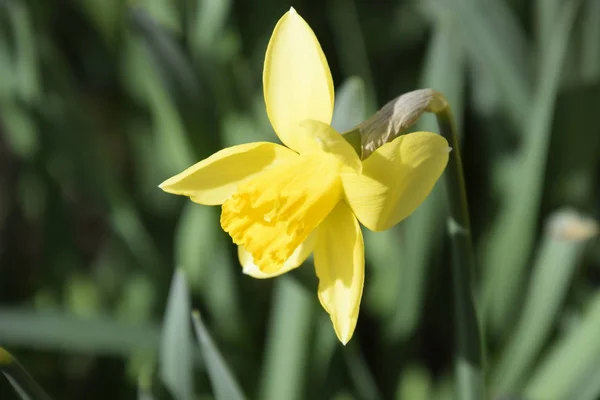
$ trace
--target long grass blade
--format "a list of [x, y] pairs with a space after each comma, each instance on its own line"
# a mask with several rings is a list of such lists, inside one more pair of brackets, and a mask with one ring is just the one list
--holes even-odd
[[535, 237], [535, 230], [543, 188], [546, 159], [551, 132], [552, 116], [559, 88], [562, 69], [579, 1], [566, 2], [554, 29], [551, 46], [543, 51], [539, 85], [528, 119], [523, 148], [517, 161], [519, 165], [519, 174], [514, 176], [513, 184], [510, 188], [510, 195], [497, 218], [497, 222], [489, 233], [484, 251], [484, 275], [482, 299], [484, 319], [491, 330], [500, 334], [505, 331], [513, 315], [525, 274], [525, 269]]
[[427, 400], [432, 398], [432, 377], [427, 369], [420, 365], [411, 365], [404, 370], [399, 381], [399, 386], [396, 393], [396, 399], [400, 400], [404, 399], [419, 400]]
[[598, 39], [600, 36], [600, 2], [593, 0], [587, 0], [584, 8], [583, 19], [581, 23], [582, 32], [581, 69], [581, 74], [584, 80], [592, 82], [600, 77], [600, 46], [598, 46]]
[[152, 382], [153, 368], [147, 364], [146, 366], [142, 367], [138, 375], [138, 393], [137, 400], [154, 400], [154, 397], [152, 393]]
[[192, 319], [198, 342], [201, 349], [204, 360], [216, 400], [241, 400], [245, 399], [243, 393], [230, 369], [215, 344], [203, 322], [198, 311], [192, 312]]
[[155, 350], [159, 348], [160, 334], [159, 327], [149, 324], [133, 324], [117, 322], [113, 319], [103, 318], [84, 319], [61, 313], [36, 311], [28, 309], [18, 309], [0, 308], [0, 342], [16, 347], [23, 347], [48, 350], [58, 350], [67, 352], [91, 354], [103, 354], [117, 356], [129, 356], [137, 350]]
[[355, 387], [356, 391], [361, 399], [376, 400], [382, 399], [381, 395], [376, 383], [375, 377], [368, 366], [366, 361], [360, 349], [355, 342], [350, 342], [342, 351], [351, 378]]
[[597, 400], [600, 396], [600, 362], [596, 362], [579, 381], [575, 384], [573, 386], [566, 398], [581, 400]]
[[600, 308], [600, 294], [596, 294], [591, 300], [587, 309], [580, 322], [562, 337], [550, 348], [525, 387], [524, 394], [528, 399], [566, 399], [571, 391], [575, 389], [575, 385], [583, 378], [587, 376], [597, 364], [600, 357]]
[[498, 366], [492, 378], [492, 392], [501, 395], [519, 392], [522, 383], [525, 379], [531, 366], [550, 334], [571, 282], [571, 278], [583, 253], [585, 241], [598, 229], [591, 220], [584, 219], [572, 211], [562, 211], [551, 216], [535, 262], [521, 316], [502, 355]]
[[9, 352], [0, 347], [0, 371], [9, 381], [22, 400], [49, 400], [51, 399]]
[[229, 14], [232, 4], [232, 0], [201, 0], [198, 3], [194, 19], [190, 25], [190, 43], [193, 51], [198, 53], [210, 51], [219, 47], [214, 46], [215, 41], [222, 37], [225, 26], [226, 20]]
[[[361, 30], [356, 6], [353, 1], [343, 0], [336, 0], [329, 3], [328, 9], [335, 36], [337, 40], [340, 51], [341, 66], [343, 71], [346, 76], [357, 76], [361, 78], [365, 85], [365, 92], [366, 114], [371, 116], [376, 110], [376, 103], [371, 68], [369, 64], [363, 34]], [[354, 28], [349, 30], [350, 26]]]
[[314, 308], [314, 304], [308, 292], [297, 282], [286, 277], [281, 277], [276, 280], [273, 296], [273, 308], [271, 313], [263, 371], [261, 378], [260, 398], [266, 400], [293, 399], [302, 399], [304, 392], [304, 377], [309, 354], [305, 350], [308, 346], [313, 326], [312, 319]]
[[517, 127], [525, 126], [530, 114], [531, 104], [531, 75], [527, 61], [528, 50], [525, 35], [521, 30], [511, 11], [503, 1], [487, 0], [483, 1], [465, 0], [452, 0], [446, 5], [459, 23], [457, 24], [470, 61], [491, 74], [496, 88], [502, 95], [501, 99], [508, 116]]
[[167, 302], [166, 313], [164, 320], [159, 363], [161, 378], [174, 397], [178, 400], [188, 400], [193, 398], [193, 350], [190, 317], [191, 310], [189, 290], [183, 270], [177, 269], [174, 274]]
[[313, 361], [310, 375], [311, 379], [310, 381], [318, 388], [324, 384], [330, 370], [335, 352], [338, 348], [338, 340], [331, 327], [331, 321], [329, 317], [324, 315], [322, 315], [317, 319], [315, 337], [314, 342]]
[[217, 235], [218, 217], [215, 213], [213, 208], [199, 205], [190, 201], [185, 202], [178, 224], [175, 235], [175, 265], [181, 265], [186, 275], [190, 288], [200, 290], [210, 272], [208, 267], [213, 263], [205, 256], [219, 245]]
[[345, 132], [355, 127], [363, 121], [366, 117], [366, 90], [364, 81], [358, 77], [352, 77], [345, 80], [336, 91], [335, 105], [331, 125], [335, 129], [339, 132]]
[[534, 5], [536, 34], [537, 47], [541, 49], [547, 48], [550, 42], [558, 15], [561, 10], [562, 0], [536, 0]]
[[21, 98], [29, 102], [33, 102], [37, 101], [41, 93], [40, 77], [39, 76], [38, 53], [36, 46], [35, 31], [34, 31], [29, 8], [23, 2], [16, 2], [12, 3], [8, 3], [8, 7], [14, 32], [16, 55], [16, 60], [15, 70], [17, 83], [16, 88]]

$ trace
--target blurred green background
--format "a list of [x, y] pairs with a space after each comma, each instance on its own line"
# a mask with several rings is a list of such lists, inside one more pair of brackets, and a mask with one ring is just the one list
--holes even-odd
[[[200, 206], [157, 189], [158, 183], [225, 146], [259, 140], [277, 140], [266, 117], [260, 84], [266, 44], [277, 20], [293, 5], [313, 28], [327, 56], [336, 86], [335, 128], [343, 132], [360, 123], [388, 101], [405, 92], [429, 86], [444, 93], [453, 108], [461, 136], [476, 253], [475, 294], [486, 343], [485, 377], [490, 398], [599, 400], [600, 396], [600, 249], [595, 222], [600, 216], [600, 8], [599, 0], [296, 1], [291, 4], [273, 0], [0, 0], [0, 345], [12, 352], [41, 386], [55, 399], [322, 399], [456, 399], [452, 375], [453, 335], [448, 241], [445, 235], [445, 194], [442, 180], [424, 204], [404, 222], [386, 233], [365, 232], [367, 275], [358, 328], [349, 346], [341, 347], [317, 298], [311, 261], [296, 273], [272, 280], [255, 280], [242, 274], [230, 238], [219, 229], [219, 209]], [[0, 378], [0, 399], [18, 399], [7, 379]], [[434, 120], [427, 116], [417, 123], [420, 129], [438, 131]], [[199, 309], [198, 342], [188, 311]]]

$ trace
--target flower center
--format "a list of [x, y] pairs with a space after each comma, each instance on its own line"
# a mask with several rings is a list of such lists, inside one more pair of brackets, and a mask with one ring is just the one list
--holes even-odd
[[332, 210], [341, 198], [341, 184], [339, 176], [340, 162], [334, 157], [321, 152], [300, 155], [241, 183], [237, 192], [222, 205], [221, 224], [224, 230], [229, 233], [235, 243], [243, 246], [253, 257], [255, 263], [263, 272], [272, 273], [280, 269], [294, 251]]

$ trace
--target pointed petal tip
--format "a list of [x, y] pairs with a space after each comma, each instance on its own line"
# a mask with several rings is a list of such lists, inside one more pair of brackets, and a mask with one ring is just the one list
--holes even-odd
[[351, 339], [353, 335], [353, 330], [350, 330], [346, 329], [343, 331], [338, 332], [338, 330], [334, 328], [336, 332], [336, 335], [343, 346], [347, 345]]
[[296, 12], [295, 7], [291, 7], [279, 20], [273, 31], [266, 51], [263, 70], [263, 90], [267, 114], [275, 132], [286, 146], [298, 152], [302, 147], [302, 140], [296, 139], [297, 124], [306, 118], [330, 123], [333, 114], [334, 88], [329, 65], [315, 34], [303, 17]]
[[158, 189], [159, 188], [164, 191], [167, 192], [168, 192], [167, 187], [168, 186], [167, 181], [165, 181], [161, 183], [158, 185]]
[[166, 179], [161, 183], [157, 186], [161, 189], [166, 192], [170, 192], [169, 189], [169, 187], [176, 181], [176, 177], [180, 174], [173, 176], [172, 176]]
[[173, 190], [171, 186], [171, 182], [172, 178], [169, 178], [158, 185], [158, 188], [167, 193], [174, 194], [178, 194]]

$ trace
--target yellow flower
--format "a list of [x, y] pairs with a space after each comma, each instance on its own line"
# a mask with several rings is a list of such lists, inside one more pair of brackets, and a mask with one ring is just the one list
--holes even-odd
[[239, 258], [245, 273], [257, 278], [275, 277], [299, 266], [313, 252], [316, 272], [319, 279], [318, 296], [323, 308], [329, 313], [339, 340], [345, 344], [352, 337], [357, 321], [364, 280], [364, 247], [359, 221], [369, 229], [378, 231], [390, 228], [411, 214], [429, 193], [447, 164], [449, 147], [445, 139], [431, 132], [419, 132], [405, 135], [383, 145], [362, 162], [350, 144], [330, 126], [334, 102], [333, 84], [328, 64], [317, 39], [308, 24], [292, 8], [277, 22], [266, 52], [263, 75], [264, 94], [267, 113], [274, 130], [285, 146], [268, 142], [248, 143], [224, 149], [162, 183], [160, 187], [167, 192], [190, 197], [196, 203], [207, 205], [222, 205], [221, 225], [238, 246]]

